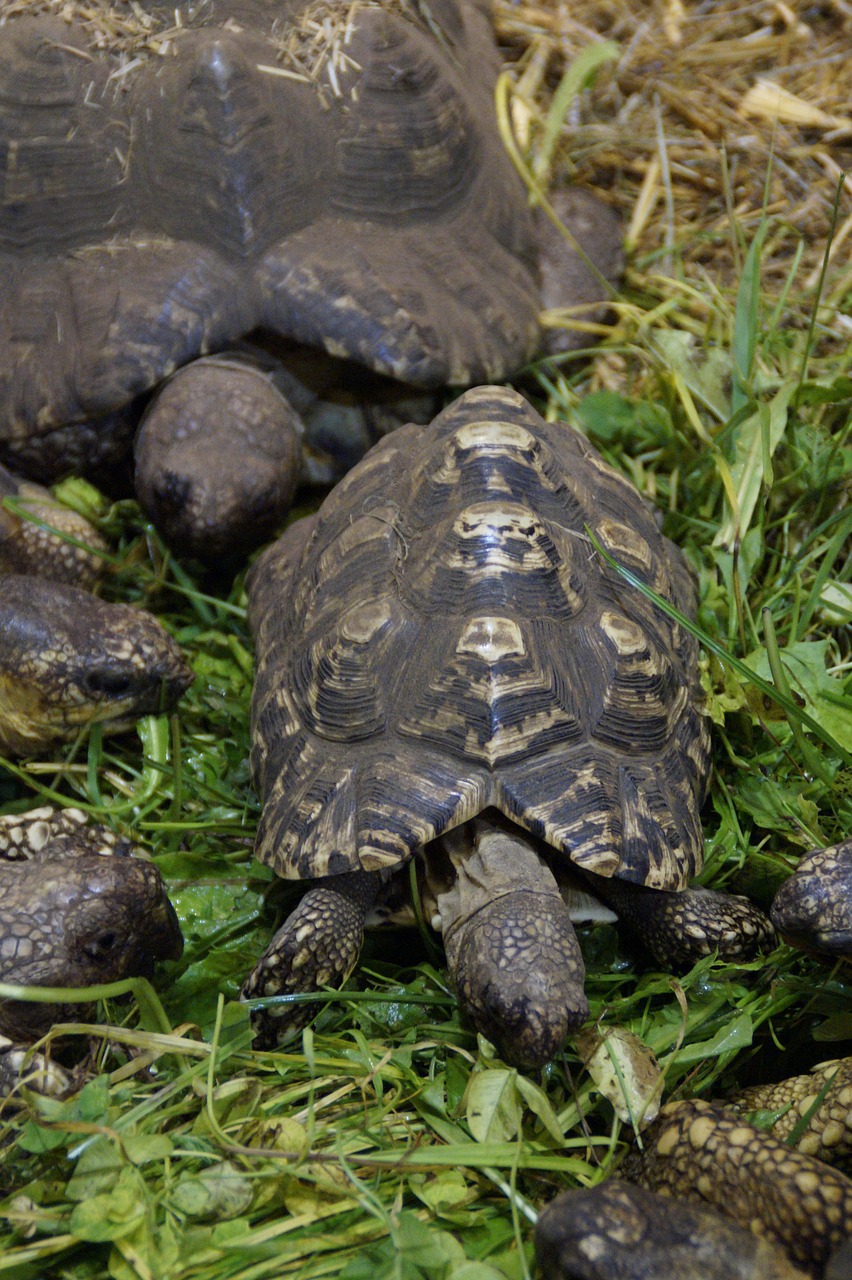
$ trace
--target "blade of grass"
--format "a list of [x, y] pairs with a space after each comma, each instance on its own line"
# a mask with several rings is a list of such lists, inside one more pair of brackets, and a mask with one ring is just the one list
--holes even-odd
[[770, 682], [762, 678], [700, 627], [689, 619], [606, 551], [589, 527], [585, 526], [586, 535], [597, 553], [628, 582], [662, 611], [695, 637], [703, 646], [731, 668], [745, 683], [750, 684], [785, 710], [788, 716], [797, 719], [800, 725], [804, 725], [848, 767], [852, 766], [852, 755], [847, 751], [811, 716], [800, 708]]

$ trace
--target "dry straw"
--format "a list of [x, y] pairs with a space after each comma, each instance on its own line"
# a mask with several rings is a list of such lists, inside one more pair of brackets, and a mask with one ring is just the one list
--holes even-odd
[[[719, 0], [711, 5], [662, 0], [647, 4], [631, 0], [544, 0], [527, 4], [497, 0], [496, 15], [500, 39], [515, 52], [522, 109], [518, 112], [534, 149], [554, 87], [570, 64], [593, 42], [615, 41], [618, 57], [601, 65], [592, 84], [574, 102], [562, 134], [575, 179], [596, 188], [623, 211], [634, 249], [670, 270], [676, 256], [689, 276], [705, 275], [721, 285], [735, 284], [741, 269], [744, 243], [752, 238], [765, 213], [773, 219], [773, 235], [763, 255], [763, 281], [772, 292], [782, 287], [795, 256], [801, 253], [800, 276], [815, 284], [829, 231], [838, 179], [849, 163], [849, 50], [852, 39], [852, 4], [811, 6]], [[852, 214], [852, 189], [845, 180], [834, 254], [847, 235]], [[829, 292], [845, 289], [845, 261], [838, 259], [843, 276], [829, 276]]]

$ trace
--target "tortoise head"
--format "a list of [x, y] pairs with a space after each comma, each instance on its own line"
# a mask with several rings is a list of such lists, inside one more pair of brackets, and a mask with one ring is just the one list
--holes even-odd
[[14, 575], [0, 576], [0, 751], [26, 754], [46, 744], [69, 737], [90, 723], [103, 722], [113, 731], [129, 728], [141, 716], [170, 710], [193, 679], [176, 643], [153, 616], [129, 606], [106, 603], [74, 588]]
[[852, 839], [819, 850], [803, 858], [793, 875], [781, 885], [772, 904], [771, 915], [776, 928], [791, 944], [810, 951], [852, 957]]
[[[49, 848], [29, 863], [0, 866], [0, 883], [3, 889], [0, 910], [0, 974], [4, 982], [38, 986], [84, 987], [134, 976], [151, 977], [156, 960], [179, 958], [183, 945], [179, 924], [156, 866], [139, 858], [84, 853], [52, 857]], [[80, 1006], [9, 1002], [0, 1003], [0, 1032], [20, 1040], [40, 1036], [55, 1021], [80, 1015]]]

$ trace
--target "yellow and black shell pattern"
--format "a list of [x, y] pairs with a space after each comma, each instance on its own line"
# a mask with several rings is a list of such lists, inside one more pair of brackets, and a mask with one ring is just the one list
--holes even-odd
[[355, 870], [391, 869], [418, 852], [427, 842], [493, 806], [587, 872], [677, 891], [701, 868], [703, 849], [699, 812], [709, 769], [708, 735], [697, 696], [697, 646], [694, 638], [605, 562], [592, 545], [587, 530], [623, 565], [684, 614], [694, 614], [694, 592], [682, 554], [661, 533], [644, 501], [580, 434], [564, 423], [545, 423], [520, 395], [507, 389], [482, 386], [462, 396], [427, 428], [405, 427], [379, 442], [329, 496], [316, 515], [293, 525], [258, 561], [249, 579], [250, 611], [259, 661], [253, 701], [253, 770], [264, 802], [257, 856], [287, 878], [311, 878]]

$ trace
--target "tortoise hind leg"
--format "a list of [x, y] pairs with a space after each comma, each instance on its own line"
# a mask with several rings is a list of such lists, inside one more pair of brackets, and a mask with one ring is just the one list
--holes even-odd
[[[356, 966], [362, 945], [365, 920], [382, 884], [379, 873], [354, 872], [321, 879], [306, 894], [274, 936], [241, 990], [241, 999], [316, 992], [326, 987], [341, 987]], [[257, 1009], [252, 1014], [256, 1048], [271, 1048], [287, 1033], [297, 1030], [307, 1024], [319, 1009], [319, 1003], [300, 1002]]]
[[728, 961], [745, 961], [773, 947], [776, 941], [775, 931], [769, 918], [746, 898], [701, 888], [690, 888], [680, 892], [661, 891], [619, 880], [588, 876], [594, 883], [594, 892], [629, 925], [660, 964], [673, 963], [688, 966], [717, 950], [720, 959]]

